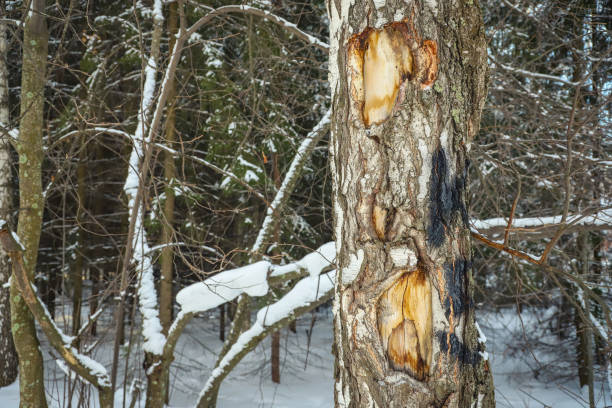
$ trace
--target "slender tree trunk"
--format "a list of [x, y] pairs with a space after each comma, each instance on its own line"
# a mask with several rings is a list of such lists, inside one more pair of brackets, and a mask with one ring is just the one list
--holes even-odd
[[375, 2], [359, 0], [352, 2], [328, 2], [331, 24], [330, 76], [333, 109], [331, 154], [334, 179], [334, 207], [338, 273], [334, 308], [336, 369], [335, 402], [338, 407], [490, 407], [495, 406], [491, 374], [475, 320], [472, 299], [471, 252], [466, 201], [467, 152], [479, 126], [480, 114], [485, 99], [487, 62], [483, 27], [478, 2]]
[[[91, 295], [89, 299], [89, 310], [90, 318], [102, 306], [99, 301], [104, 289], [105, 271], [110, 271], [117, 266], [112, 261], [108, 262], [109, 256], [104, 249], [108, 241], [108, 233], [103, 226], [101, 220], [109, 200], [105, 196], [106, 188], [99, 179], [95, 178], [92, 184], [100, 186], [93, 192], [92, 205], [93, 218], [95, 219], [92, 229], [92, 233], [88, 236], [93, 247], [91, 259], [96, 261], [89, 265], [91, 284]], [[95, 175], [101, 173], [105, 156], [102, 141], [94, 141], [94, 164], [92, 167]], [[96, 336], [97, 332], [97, 320], [90, 325], [90, 332], [91, 336]]]
[[[280, 331], [278, 330], [271, 334], [271, 354], [270, 358], [271, 366], [271, 381], [277, 384], [280, 384]], [[280, 172], [278, 164], [278, 153], [273, 153], [273, 177], [275, 184], [277, 190], [280, 189], [282, 181], [280, 176]], [[274, 233], [274, 243], [277, 245], [274, 250], [274, 255], [280, 255], [278, 244], [280, 243], [280, 217], [275, 218]]]
[[[0, 354], [2, 358], [0, 364], [0, 388], [14, 382], [18, 373], [18, 359], [11, 332], [9, 289], [4, 287], [10, 277], [10, 267], [8, 255], [2, 254], [0, 258]], [[0, 134], [0, 219], [7, 221], [11, 218], [11, 198], [12, 194], [11, 181], [10, 143], [5, 135]], [[9, 129], [9, 105], [8, 92], [9, 88], [7, 62], [8, 42], [6, 36], [8, 32], [6, 23], [0, 20], [0, 127]], [[5, 15], [5, 9], [4, 0], [0, 4], [0, 15]]]
[[222, 342], [226, 341], [225, 340], [225, 332], [226, 308], [226, 304], [222, 304], [220, 305], [219, 306], [219, 340]]
[[[32, 281], [36, 265], [41, 228], [44, 202], [42, 189], [41, 170], [43, 156], [42, 141], [44, 99], [48, 37], [46, 21], [44, 17], [45, 5], [44, 0], [32, 0], [24, 26], [20, 123], [18, 144], [17, 148], [19, 156], [19, 183], [20, 208], [17, 233], [24, 248], [25, 268], [28, 276]], [[43, 362], [33, 318], [21, 295], [15, 280], [11, 280], [11, 311], [13, 336], [20, 362], [19, 371], [20, 379], [20, 408], [43, 408], [47, 406], [44, 387]]]
[[85, 236], [85, 230], [83, 226], [86, 201], [86, 188], [87, 162], [87, 149], [85, 137], [81, 137], [81, 143], [82, 145], [79, 152], [79, 161], [77, 167], [77, 193], [78, 203], [77, 214], [78, 242], [74, 269], [72, 273], [72, 283], [73, 287], [72, 300], [72, 334], [76, 336], [81, 326], [81, 316], [83, 277], [85, 268], [84, 261], [84, 252], [86, 247]]
[[[175, 199], [173, 182], [176, 176], [175, 164], [173, 155], [165, 152], [164, 159], [164, 176], [166, 185], [165, 192], [165, 199], [162, 221], [162, 244], [169, 244], [162, 249], [161, 258], [161, 271], [159, 315], [163, 334], [167, 336], [173, 317], [173, 270], [174, 252], [173, 247], [169, 245], [173, 240], [173, 231]], [[167, 102], [167, 117], [165, 127], [165, 144], [172, 149], [176, 139], [175, 132], [175, 113], [176, 93], [174, 81], [170, 81], [168, 85], [170, 86]], [[178, 14], [177, 3], [173, 2], [169, 7], [168, 29], [169, 39], [169, 50], [173, 50], [176, 42], [176, 35], [178, 31]], [[160, 385], [163, 389], [162, 400], [159, 406], [169, 402], [169, 369], [162, 369], [159, 374], [160, 378]]]
[[273, 383], [280, 384], [281, 380], [280, 375], [280, 331], [278, 330], [273, 332], [271, 336], [271, 378]]
[[[160, 319], [163, 329], [163, 333], [167, 335], [168, 331], [172, 322], [173, 315], [172, 311], [173, 301], [173, 264], [174, 252], [172, 246], [168, 245], [162, 249], [161, 258], [160, 308]], [[171, 244], [173, 240], [174, 207], [175, 199], [174, 190], [172, 185], [176, 176], [176, 172], [174, 158], [172, 154], [166, 152], [164, 155], [164, 176], [166, 184], [162, 226], [162, 239], [161, 244]], [[168, 107], [165, 131], [165, 142], [168, 147], [172, 148], [175, 141], [175, 112], [176, 92], [173, 80], [169, 84], [170, 88], [167, 103]], [[176, 35], [178, 31], [178, 22], [177, 3], [173, 2], [169, 7], [168, 29], [169, 35], [169, 49], [172, 50], [176, 41]]]
[[[593, 323], [587, 319], [586, 321], [584, 316], [590, 316], [590, 301], [587, 293], [582, 293], [582, 297], [578, 299], [579, 306], [583, 308], [584, 312], [578, 310], [574, 310], [574, 320], [578, 342], [576, 353], [578, 368], [579, 383], [581, 387], [588, 386], [589, 404], [590, 408], [595, 408], [593, 360], [594, 359], [593, 348], [593, 332], [592, 327]], [[589, 280], [589, 257], [591, 250], [588, 232], [580, 232], [578, 237], [580, 252], [580, 257], [582, 280]], [[573, 294], [577, 291], [571, 290]]]
[[[120, 278], [119, 287], [120, 298], [116, 311], [116, 338], [113, 348], [113, 359], [111, 371], [111, 380], [114, 390], [119, 360], [119, 349], [125, 337], [125, 330], [124, 326], [126, 303], [130, 304], [129, 294], [132, 281], [131, 276], [131, 263], [134, 259], [134, 237], [144, 232], [136, 230], [136, 221], [142, 218], [141, 209], [146, 180], [144, 173], [148, 171], [149, 162], [135, 154], [139, 149], [136, 144], [141, 144], [143, 153], [147, 143], [135, 136], [132, 141], [133, 145], [130, 155], [125, 188], [128, 209], [127, 218], [128, 225], [125, 251], [120, 269]], [[144, 79], [136, 135], [140, 134], [143, 139], [147, 137], [150, 127], [150, 116], [154, 95], [146, 95], [148, 86], [154, 91], [156, 87], [156, 78], [158, 71], [157, 65], [160, 53], [160, 43], [163, 27], [163, 17], [160, 3], [155, 1], [153, 7], [153, 29], [149, 57], [144, 60]], [[131, 186], [126, 187], [130, 178], [130, 172], [134, 170], [132, 165], [141, 172], [137, 175], [138, 182]], [[145, 352], [145, 366], [150, 367], [155, 357]], [[154, 387], [147, 386], [147, 392], [151, 391]], [[161, 366], [157, 365], [154, 371], [158, 372]], [[161, 10], [155, 10], [158, 6]], [[143, 224], [138, 226], [144, 228]], [[131, 291], [134, 296], [135, 291]]]

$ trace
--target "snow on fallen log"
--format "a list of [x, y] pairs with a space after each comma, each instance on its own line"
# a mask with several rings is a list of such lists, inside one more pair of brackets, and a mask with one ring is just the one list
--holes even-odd
[[261, 261], [242, 267], [221, 272], [205, 280], [186, 287], [177, 294], [176, 299], [181, 307], [181, 313], [197, 313], [207, 311], [236, 298], [243, 293], [256, 297], [267, 295], [269, 289], [268, 277], [278, 277], [295, 272], [303, 272], [313, 277], [317, 277], [326, 268], [331, 266], [335, 260], [335, 246], [334, 242], [329, 242], [297, 261], [283, 266], [276, 266], [267, 261]]

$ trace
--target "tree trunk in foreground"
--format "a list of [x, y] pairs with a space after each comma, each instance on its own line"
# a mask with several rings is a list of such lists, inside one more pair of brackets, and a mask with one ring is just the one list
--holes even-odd
[[[9, 257], [5, 254], [0, 254], [0, 357], [0, 388], [13, 383], [17, 377], [18, 371], [18, 359], [11, 332], [9, 289], [3, 286], [8, 282], [10, 274]], [[0, 131], [0, 219], [8, 221], [11, 214], [11, 182], [10, 144], [7, 137]], [[6, 36], [8, 32], [7, 22], [0, 21], [0, 126], [9, 129], [9, 102], [8, 95], [9, 89], [7, 64], [8, 42]], [[4, 2], [0, 2], [0, 15], [6, 15]]]
[[466, 201], [467, 152], [478, 127], [486, 93], [487, 62], [483, 26], [477, 2], [404, 2], [356, 0], [352, 2], [329, 1], [328, 5], [331, 24], [330, 76], [333, 110], [331, 151], [334, 180], [334, 206], [338, 269], [335, 305], [336, 407], [490, 407], [495, 406], [491, 374], [475, 320], [472, 299], [471, 252]]
[[[25, 248], [24, 261], [28, 277], [33, 280], [37, 260], [38, 248], [41, 230], [44, 201], [42, 189], [41, 168], [43, 156], [42, 142], [44, 95], [48, 38], [46, 21], [44, 17], [45, 0], [33, 0], [24, 26], [21, 101], [21, 116], [17, 149], [19, 156], [19, 216], [17, 233], [21, 242]], [[11, 312], [13, 337], [19, 358], [20, 408], [43, 408], [47, 407], [43, 378], [43, 361], [36, 333], [34, 319], [20, 293], [15, 278], [11, 282]]]

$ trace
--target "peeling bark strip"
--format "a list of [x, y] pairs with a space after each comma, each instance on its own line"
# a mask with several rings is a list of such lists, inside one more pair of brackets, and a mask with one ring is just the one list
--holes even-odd
[[432, 343], [431, 285], [425, 272], [420, 269], [402, 275], [381, 297], [378, 303], [378, 324], [383, 346], [386, 350], [391, 364], [395, 369], [406, 371], [419, 380], [423, 380], [428, 376], [431, 363]]
[[473, 288], [470, 240], [466, 208], [466, 176], [468, 148], [478, 127], [486, 92], [486, 43], [477, 2], [329, 0], [330, 26], [330, 86], [332, 90], [331, 167], [334, 178], [334, 225], [338, 268], [334, 308], [336, 369], [335, 398], [337, 407], [406, 407], [485, 408], [494, 406], [492, 380], [479, 338], [471, 303]]
[[398, 100], [398, 93], [400, 104], [403, 97], [402, 86], [405, 80], [413, 80], [421, 84], [424, 89], [432, 85], [437, 75], [437, 45], [435, 41], [426, 40], [421, 43], [418, 34], [409, 28], [409, 23], [407, 19], [401, 22], [394, 22], [386, 25], [379, 30], [369, 27], [349, 40], [348, 47], [349, 63], [353, 72], [351, 82], [353, 99], [359, 103], [363, 117], [363, 121], [366, 127], [384, 122], [392, 112]]

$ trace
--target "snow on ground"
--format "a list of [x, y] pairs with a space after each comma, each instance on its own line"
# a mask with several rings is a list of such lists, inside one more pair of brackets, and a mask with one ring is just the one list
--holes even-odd
[[[498, 408], [565, 408], [588, 407], [588, 393], [586, 387], [580, 391], [575, 367], [568, 368], [574, 357], [567, 354], [567, 350], [556, 336], [548, 334], [548, 319], [556, 309], [552, 309], [533, 312], [524, 312], [519, 316], [514, 309], [507, 309], [502, 312], [477, 312], [477, 320], [487, 339], [486, 347], [494, 377], [496, 399]], [[609, 390], [603, 382], [595, 383], [595, 398], [597, 407], [607, 407], [612, 405], [612, 398]], [[533, 338], [547, 347], [529, 347], [528, 345]], [[564, 368], [563, 372], [557, 371], [560, 366]], [[571, 380], [559, 379], [560, 375]]]
[[[332, 318], [330, 308], [321, 308], [317, 314], [309, 346], [308, 339], [312, 315], [305, 315], [298, 322], [296, 335], [283, 328], [281, 336], [281, 385], [270, 382], [270, 343], [268, 339], [242, 361], [222, 384], [218, 404], [219, 408], [249, 407], [310, 408], [325, 408], [333, 406], [333, 392]], [[577, 378], [570, 372], [565, 373], [572, 380], [558, 380], [544, 369], [534, 378], [534, 368], [555, 365], [560, 357], [554, 346], [557, 337], [551, 335], [540, 339], [553, 347], [546, 350], [519, 347], [543, 325], [541, 319], [551, 312], [523, 313], [520, 320], [514, 309], [502, 313], [482, 312], [478, 313], [478, 322], [487, 340], [487, 349], [496, 387], [496, 399], [498, 408], [565, 408], [588, 407], [587, 391], [578, 389]], [[217, 315], [212, 311], [195, 320], [188, 326], [176, 349], [177, 358], [172, 367], [171, 408], [192, 407], [211, 370], [221, 343], [218, 338]], [[63, 399], [65, 375], [47, 354], [47, 388], [54, 407], [64, 407], [57, 401]], [[18, 407], [18, 383], [0, 389], [0, 408]], [[612, 406], [610, 391], [601, 383], [597, 383], [595, 391], [598, 407]], [[100, 346], [94, 355], [108, 366], [110, 359], [110, 336], [106, 335], [107, 344]], [[142, 374], [142, 361], [134, 361], [130, 373]], [[121, 396], [117, 395], [116, 406], [121, 406]], [[118, 377], [123, 379], [123, 367]], [[139, 355], [139, 351], [132, 351], [133, 355]], [[526, 330], [523, 336], [522, 325]]]

